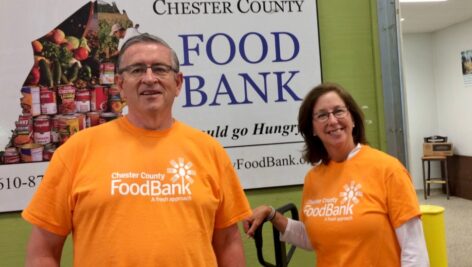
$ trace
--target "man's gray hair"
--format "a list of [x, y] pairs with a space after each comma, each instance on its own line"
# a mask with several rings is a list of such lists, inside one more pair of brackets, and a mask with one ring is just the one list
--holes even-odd
[[180, 68], [180, 65], [179, 60], [176, 53], [170, 46], [170, 45], [161, 38], [150, 34], [148, 33], [144, 33], [137, 35], [130, 38], [125, 42], [121, 48], [119, 53], [117, 65], [117, 69], [119, 70], [124, 52], [131, 46], [138, 43], [153, 43], [161, 45], [170, 49], [171, 51], [171, 57], [172, 59], [171, 66], [175, 72], [179, 72]]

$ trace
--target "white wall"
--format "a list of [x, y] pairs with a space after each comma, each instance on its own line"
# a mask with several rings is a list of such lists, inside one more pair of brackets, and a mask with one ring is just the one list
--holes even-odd
[[432, 51], [432, 34], [417, 34], [415, 35], [403, 35], [403, 68], [405, 101], [408, 145], [409, 163], [409, 168], [416, 188], [423, 188], [421, 162], [423, 137], [438, 134], [436, 98], [436, 92], [434, 84], [434, 74]]
[[449, 141], [454, 144], [454, 154], [472, 156], [472, 142], [469, 141], [472, 136], [472, 86], [466, 87], [463, 82], [461, 63], [461, 51], [472, 50], [472, 20], [463, 23], [454, 25], [443, 30], [432, 33], [420, 34], [404, 34], [402, 51], [406, 114], [409, 161], [409, 167], [416, 189], [422, 189], [422, 171], [421, 162], [423, 137], [433, 135], [448, 135]]
[[445, 132], [455, 146], [454, 150], [455, 154], [468, 156], [472, 156], [472, 86], [465, 86], [463, 80], [461, 64], [461, 51], [472, 50], [472, 20], [465, 22], [438, 32], [433, 35], [434, 74], [436, 87], [438, 108], [438, 125], [441, 131]]

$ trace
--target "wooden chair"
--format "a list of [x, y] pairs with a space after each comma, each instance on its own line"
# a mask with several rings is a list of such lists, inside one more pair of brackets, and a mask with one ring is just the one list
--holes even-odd
[[[449, 184], [447, 168], [447, 156], [423, 156], [422, 159], [423, 181], [424, 189], [424, 196], [425, 200], [430, 194], [430, 184], [444, 184], [446, 191], [447, 199], [449, 199], [450, 193], [449, 188]], [[440, 169], [441, 177], [431, 177], [431, 162], [434, 162], [437, 161], [440, 163]], [[427, 165], [427, 169], [425, 169], [425, 162]]]

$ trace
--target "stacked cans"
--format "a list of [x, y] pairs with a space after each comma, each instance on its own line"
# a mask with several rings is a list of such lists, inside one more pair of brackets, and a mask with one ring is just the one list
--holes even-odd
[[[65, 142], [74, 134], [82, 129], [104, 123], [121, 116], [122, 107], [124, 106], [118, 89], [107, 84], [78, 89], [72, 84], [53, 87], [23, 86], [21, 90], [22, 96], [21, 101], [22, 113], [19, 117], [10, 143], [2, 154], [2, 163], [7, 164], [50, 160], [56, 148]], [[111, 66], [106, 66], [104, 78], [111, 85], [110, 70]]]

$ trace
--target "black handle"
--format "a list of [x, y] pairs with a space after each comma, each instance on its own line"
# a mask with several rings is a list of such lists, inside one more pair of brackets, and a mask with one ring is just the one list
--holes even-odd
[[[259, 263], [263, 266], [270, 267], [286, 267], [290, 261], [296, 249], [292, 244], [287, 254], [286, 249], [285, 242], [280, 241], [280, 233], [273, 225], [273, 234], [274, 246], [275, 258], [276, 262], [275, 264], [268, 262], [264, 259], [262, 248], [263, 248], [262, 229], [265, 223], [264, 221], [256, 230], [254, 237], [257, 251], [257, 255]], [[296, 207], [293, 203], [289, 203], [285, 205], [276, 209], [279, 213], [284, 214], [290, 211], [291, 213], [291, 218], [295, 220], [299, 219], [298, 211]]]

